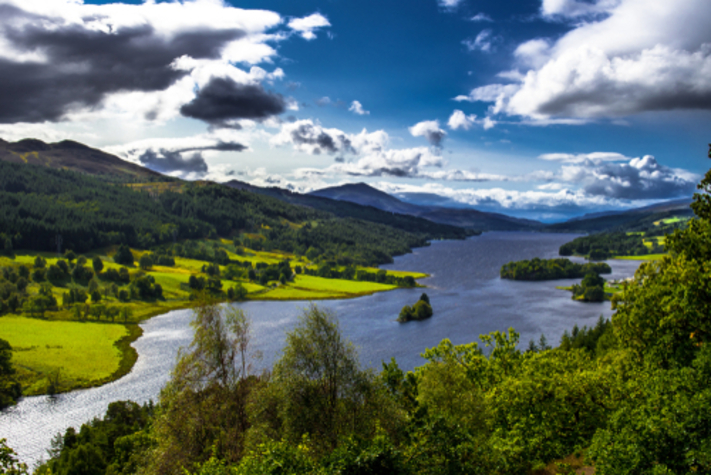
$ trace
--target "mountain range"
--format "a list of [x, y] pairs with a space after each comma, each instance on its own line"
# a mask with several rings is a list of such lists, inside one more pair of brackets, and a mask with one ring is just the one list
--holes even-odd
[[[449, 235], [454, 231], [453, 227], [464, 228], [469, 235], [484, 231], [521, 231], [530, 230], [561, 232], [596, 232], [612, 230], [651, 216], [691, 215], [690, 204], [691, 198], [676, 199], [641, 208], [623, 211], [607, 211], [588, 214], [560, 223], [551, 224], [468, 208], [422, 205], [407, 202], [363, 183], [348, 184], [321, 189], [304, 194], [275, 187], [258, 187], [235, 179], [222, 184], [230, 187], [276, 198], [292, 204], [330, 212], [339, 217], [350, 217], [387, 224], [404, 229], [415, 227], [421, 229], [428, 228], [435, 234]], [[115, 178], [124, 181], [174, 181], [178, 180], [77, 142], [67, 140], [55, 143], [47, 143], [34, 139], [26, 139], [15, 142], [8, 142], [0, 139], [0, 161], [38, 165]]]

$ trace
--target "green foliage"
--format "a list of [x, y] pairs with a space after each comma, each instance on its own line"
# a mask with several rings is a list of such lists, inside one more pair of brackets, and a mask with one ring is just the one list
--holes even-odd
[[535, 258], [531, 260], [525, 260], [508, 263], [501, 267], [500, 276], [505, 279], [534, 281], [562, 279], [567, 278], [579, 278], [589, 273], [602, 274], [607, 274], [611, 273], [611, 269], [609, 265], [605, 263], [595, 263], [580, 264], [571, 262], [569, 259], [543, 259]]
[[[39, 473], [48, 473], [42, 470], [51, 470], [52, 474], [62, 475], [106, 473], [111, 474], [133, 473], [126, 470], [135, 466], [135, 457], [139, 451], [147, 449], [145, 441], [139, 445], [135, 443], [143, 432], [147, 428], [154, 413], [153, 405], [140, 406], [130, 401], [111, 402], [103, 419], [96, 419], [82, 426], [78, 434], [74, 428], [68, 428], [64, 435], [58, 434], [53, 444], [53, 458], [39, 469]], [[130, 448], [133, 454], [126, 454], [126, 448]]]
[[590, 354], [600, 356], [615, 348], [617, 344], [612, 324], [609, 320], [605, 320], [601, 315], [594, 327], [590, 327], [584, 326], [580, 329], [576, 324], [571, 331], [566, 330], [562, 336], [559, 348], [564, 351], [569, 351], [573, 349], [586, 349]]
[[332, 314], [312, 305], [300, 317], [298, 326], [288, 335], [282, 358], [275, 364], [273, 377], [259, 386], [252, 396], [249, 408], [251, 426], [248, 438], [249, 446], [257, 450], [264, 444], [268, 446], [281, 439], [295, 445], [303, 445], [305, 453], [312, 461], [324, 456], [351, 440], [369, 440], [379, 427], [390, 435], [402, 421], [402, 414], [394, 405], [390, 395], [370, 371], [361, 371], [353, 345], [341, 336], [338, 323]]
[[26, 464], [19, 462], [15, 453], [14, 450], [7, 446], [6, 439], [0, 439], [0, 472], [7, 475], [28, 475], [29, 473]]
[[103, 270], [104, 266], [103, 262], [100, 257], [96, 256], [97, 257], [94, 257], [92, 261], [92, 265], [94, 272], [98, 275]]
[[[434, 314], [428, 298], [425, 300], [421, 298], [412, 306], [404, 306], [401, 310], [397, 320], [399, 322], [406, 322], [414, 320], [424, 320], [431, 317]], [[426, 297], [426, 293], [422, 295]]]
[[235, 462], [242, 456], [244, 436], [248, 426], [246, 407], [247, 399], [257, 379], [250, 376], [252, 356], [249, 348], [250, 334], [250, 323], [242, 311], [235, 307], [222, 307], [205, 299], [195, 310], [191, 325], [195, 331], [193, 340], [188, 348], [181, 350], [169, 383], [161, 394], [161, 416], [155, 420], [155, 434], [158, 445], [150, 458], [151, 472], [169, 474], [180, 473], [182, 467], [191, 468], [215, 454], [228, 461]]
[[581, 283], [573, 285], [572, 289], [573, 291], [573, 299], [579, 299], [586, 302], [602, 302], [607, 298], [604, 290], [605, 280], [596, 273], [591, 272], [591, 273], [586, 274]]
[[626, 232], [621, 232], [601, 233], [577, 238], [572, 241], [562, 245], [559, 250], [560, 256], [570, 256], [575, 254], [587, 256], [593, 260], [603, 260], [613, 256], [638, 255], [644, 255], [652, 253], [661, 253], [665, 250], [660, 246], [656, 245], [649, 249], [644, 242], [644, 235], [648, 236], [659, 235], [654, 225], [650, 223], [650, 226], [644, 228], [647, 232], [640, 231], [639, 233], [629, 234]]
[[21, 395], [21, 388], [15, 377], [16, 372], [12, 364], [12, 348], [6, 340], [0, 339], [0, 409], [14, 404]]
[[149, 254], [144, 254], [140, 257], [139, 262], [139, 267], [143, 270], [148, 271], [146, 270], [150, 270], [154, 263], [153, 260]]
[[134, 258], [128, 246], [123, 243], [118, 249], [113, 258], [115, 263], [127, 266], [131, 266], [134, 262]]
[[609, 418], [609, 424], [596, 433], [588, 455], [595, 461], [596, 473], [603, 475], [658, 473], [710, 473], [711, 467], [711, 390], [707, 382], [711, 379], [711, 349], [705, 344], [690, 367], [676, 368], [667, 370], [648, 366], [629, 382], [624, 389], [627, 396]]

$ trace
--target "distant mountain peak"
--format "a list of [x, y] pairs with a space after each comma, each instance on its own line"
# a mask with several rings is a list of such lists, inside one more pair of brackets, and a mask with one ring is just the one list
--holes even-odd
[[320, 189], [309, 193], [311, 195], [343, 201], [347, 201], [366, 206], [371, 206], [386, 211], [420, 217], [439, 223], [479, 230], [512, 230], [533, 229], [543, 225], [536, 221], [515, 218], [500, 214], [483, 212], [472, 208], [458, 208], [439, 206], [427, 206], [410, 203], [361, 182], [362, 183], [347, 184]]

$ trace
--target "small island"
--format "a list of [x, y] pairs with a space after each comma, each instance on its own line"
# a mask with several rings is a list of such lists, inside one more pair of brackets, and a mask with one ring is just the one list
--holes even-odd
[[590, 273], [598, 274], [608, 274], [612, 272], [611, 267], [606, 263], [591, 263], [581, 264], [572, 262], [568, 259], [563, 258], [553, 259], [547, 259], [533, 258], [535, 259], [510, 262], [502, 266], [500, 273], [501, 278], [514, 280], [533, 281], [565, 279], [566, 278], [581, 278]]
[[415, 320], [424, 320], [431, 317], [433, 314], [433, 310], [431, 306], [429, 298], [427, 294], [423, 293], [415, 304], [411, 306], [407, 305], [402, 308], [398, 317], [397, 322], [403, 323]]
[[587, 302], [602, 302], [609, 299], [605, 291], [605, 280], [597, 274], [593, 272], [586, 275], [580, 284], [575, 284], [565, 290], [571, 290], [573, 293], [572, 299]]

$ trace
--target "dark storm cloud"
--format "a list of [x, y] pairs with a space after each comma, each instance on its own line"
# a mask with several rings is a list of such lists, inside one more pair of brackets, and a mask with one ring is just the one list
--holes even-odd
[[695, 189], [696, 180], [680, 176], [672, 169], [658, 164], [652, 156], [646, 156], [641, 159], [632, 160], [629, 164], [603, 164], [595, 168], [592, 173], [583, 180], [585, 193], [589, 195], [600, 195], [615, 198], [631, 200], [644, 199], [666, 199], [681, 196], [690, 196]]
[[157, 152], [153, 150], [146, 150], [139, 158], [140, 162], [149, 169], [162, 173], [179, 172], [183, 174], [195, 173], [200, 174], [204, 174], [208, 172], [208, 167], [201, 153], [197, 152], [187, 158], [183, 158], [180, 152], [161, 149]]
[[320, 127], [317, 127], [309, 123], [304, 123], [291, 131], [291, 138], [294, 144], [315, 146], [312, 153], [319, 154], [323, 152], [330, 153], [335, 153], [340, 151], [348, 153], [356, 153], [349, 138], [344, 134], [339, 134], [333, 135]]
[[[218, 31], [200, 30], [182, 33], [167, 39], [156, 34], [151, 26], [123, 28], [107, 33], [85, 29], [78, 26], [64, 26], [50, 18], [33, 17], [12, 7], [4, 6], [0, 8], [0, 16], [14, 15], [37, 20], [22, 28], [5, 26], [4, 37], [17, 51], [25, 53], [38, 52], [47, 58], [46, 63], [28, 62], [15, 62], [8, 59], [0, 59], [0, 123], [57, 121], [74, 107], [96, 107], [107, 94], [122, 91], [140, 91], [147, 92], [164, 90], [187, 72], [174, 70], [170, 65], [177, 58], [186, 55], [199, 59], [217, 58], [222, 48], [229, 42], [244, 36], [244, 32], [238, 29]], [[42, 20], [43, 27], [34, 26]]]
[[240, 84], [229, 78], [212, 78], [208, 84], [201, 88], [193, 101], [181, 107], [180, 112], [185, 116], [205, 121], [215, 126], [224, 126], [227, 121], [235, 119], [248, 119], [261, 120], [284, 112], [287, 104], [281, 95], [266, 91], [261, 85], [247, 84]]
[[[203, 175], [208, 172], [208, 166], [201, 152], [208, 151], [231, 151], [240, 152], [248, 148], [241, 144], [234, 142], [218, 142], [217, 144], [208, 146], [183, 148], [175, 150], [162, 149], [147, 149], [138, 156], [138, 160], [145, 166], [150, 169], [161, 173], [167, 173], [178, 172], [185, 175], [192, 173]], [[184, 159], [183, 154], [194, 152], [188, 157]]]

